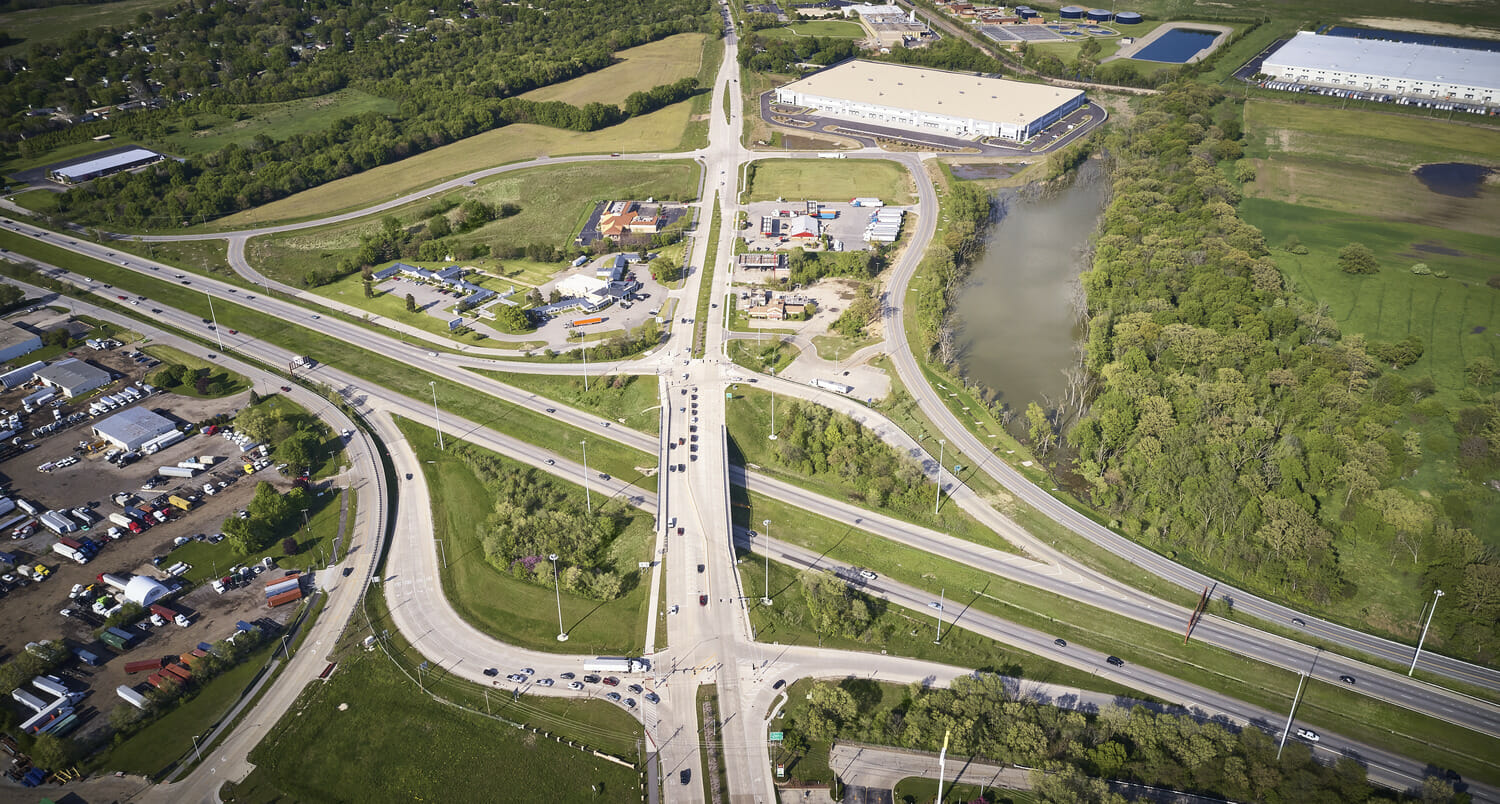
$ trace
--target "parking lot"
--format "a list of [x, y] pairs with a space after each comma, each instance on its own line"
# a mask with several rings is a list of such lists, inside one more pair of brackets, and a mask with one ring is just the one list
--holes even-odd
[[[799, 246], [810, 249], [821, 247], [816, 239], [805, 240], [765, 237], [760, 234], [761, 217], [765, 216], [778, 217], [784, 222], [804, 213], [803, 199], [781, 202], [755, 202], [746, 205], [748, 223], [740, 232], [740, 236], [746, 240], [748, 251], [767, 251], [784, 250]], [[844, 251], [868, 250], [873, 245], [864, 239], [864, 232], [870, 216], [878, 208], [868, 207], [855, 207], [846, 200], [841, 202], [821, 201], [822, 209], [837, 212], [837, 218], [820, 221], [822, 227], [832, 238], [842, 241]], [[910, 213], [914, 207], [887, 206], [879, 209], [899, 209]], [[791, 216], [779, 215], [783, 212], [792, 212]]]
[[[90, 606], [93, 595], [78, 602], [69, 598], [75, 586], [98, 585], [95, 595], [112, 592], [97, 580], [102, 573], [148, 576], [173, 585], [165, 558], [179, 540], [209, 539], [250, 500], [257, 480], [291, 486], [271, 468], [246, 476], [238, 447], [225, 439], [195, 431], [183, 440], [122, 468], [105, 460], [106, 448], [84, 449], [95, 443], [87, 415], [82, 422], [30, 439], [30, 420], [24, 438], [33, 446], [15, 451], [0, 466], [7, 497], [42, 510], [87, 509], [94, 523], [67, 536], [80, 540], [85, 537], [100, 545], [97, 555], [85, 565], [52, 551], [60, 538], [41, 526], [17, 539], [13, 527], [0, 532], [0, 549], [16, 556], [0, 573], [0, 649], [7, 657], [19, 654], [30, 641], [62, 639], [69, 648], [83, 647], [107, 661], [97, 668], [73, 660], [60, 669], [75, 690], [91, 687], [94, 695], [78, 706], [83, 734], [108, 724], [92, 715], [107, 713], [121, 703], [112, 692], [117, 685], [141, 683], [140, 677], [127, 677], [117, 653], [93, 638], [105, 619]], [[164, 602], [188, 617], [189, 625], [133, 626], [144, 639], [127, 654], [130, 660], [184, 653], [202, 642], [214, 642], [230, 635], [237, 620], [251, 621], [274, 614], [285, 617], [296, 607], [267, 611], [259, 584], [251, 583], [221, 595], [206, 585]], [[217, 399], [201, 399], [156, 392], [135, 404], [184, 425], [238, 411], [248, 400], [248, 393]], [[124, 491], [142, 504], [171, 495], [197, 501], [193, 508], [135, 535], [107, 518], [125, 509], [113, 499]], [[128, 356], [133, 347], [102, 351], [80, 350], [75, 355], [125, 376], [104, 390], [108, 392], [140, 377], [147, 368]], [[215, 468], [191, 478], [160, 478], [157, 468], [204, 456], [218, 457]], [[30, 389], [16, 389], [0, 395], [0, 408], [15, 412]], [[94, 395], [85, 395], [83, 403], [68, 403], [57, 409], [65, 417], [86, 407]], [[33, 574], [38, 563], [51, 573], [41, 581], [30, 581], [22, 575], [21, 566]], [[28, 419], [52, 421], [52, 408], [44, 407]], [[0, 516], [3, 521], [26, 512], [19, 508]], [[203, 494], [203, 483], [213, 483], [214, 495]], [[119, 539], [108, 537], [114, 527]]]

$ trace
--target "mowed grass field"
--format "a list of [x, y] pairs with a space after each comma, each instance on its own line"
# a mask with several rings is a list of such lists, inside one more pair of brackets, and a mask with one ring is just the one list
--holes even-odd
[[865, 37], [864, 29], [856, 22], [840, 20], [815, 20], [788, 25], [784, 27], [765, 29], [758, 32], [762, 36], [773, 38], [824, 37], [858, 39]]
[[203, 128], [196, 130], [179, 130], [151, 142], [151, 146], [179, 156], [188, 156], [212, 151], [232, 143], [242, 145], [250, 143], [257, 135], [264, 134], [276, 140], [323, 129], [336, 120], [369, 112], [385, 114], [397, 112], [399, 105], [397, 101], [352, 89], [345, 89], [330, 94], [280, 103], [244, 105], [233, 107], [236, 111], [244, 111], [250, 116], [240, 121], [217, 115], [199, 115], [196, 119]]
[[10, 36], [11, 43], [0, 49], [0, 55], [13, 56], [24, 56], [34, 44], [54, 43], [63, 40], [80, 29], [116, 25], [129, 25], [141, 11], [149, 12], [178, 5], [180, 0], [119, 0], [115, 2], [92, 4], [75, 4], [49, 3], [45, 7], [8, 11], [0, 19], [0, 27]]
[[830, 159], [822, 160], [765, 159], [755, 162], [755, 174], [747, 193], [747, 201], [772, 201], [778, 198], [793, 200], [807, 199], [846, 202], [851, 198], [865, 196], [877, 197], [889, 204], [909, 204], [913, 202], [911, 180], [905, 168], [896, 162], [871, 160]]
[[[554, 165], [514, 171], [445, 194], [442, 198], [460, 203], [473, 198], [497, 205], [511, 202], [521, 209], [516, 215], [488, 223], [472, 231], [450, 237], [451, 243], [500, 243], [516, 245], [544, 244], [564, 248], [571, 244], [599, 200], [611, 199], [688, 198], [696, 193], [700, 170], [696, 163], [684, 160], [635, 162], [623, 161]], [[250, 242], [248, 257], [266, 275], [297, 284], [307, 271], [335, 262], [361, 247], [361, 238], [378, 232], [386, 217], [394, 217], [405, 227], [425, 222], [424, 215], [437, 199], [426, 199], [390, 211], [331, 226], [257, 238]], [[495, 275], [508, 275], [504, 260], [482, 259], [463, 261]], [[362, 286], [357, 294], [344, 294], [343, 301], [363, 306]], [[553, 271], [565, 269], [566, 263], [558, 263]]]
[[[310, 685], [291, 710], [250, 756], [256, 770], [222, 796], [228, 802], [321, 801], [407, 802], [428, 800], [493, 801], [502, 789], [504, 801], [543, 802], [587, 800], [591, 786], [605, 790], [602, 800], [635, 800], [640, 794], [637, 772], [506, 723], [433, 701], [379, 650], [346, 655], [328, 681]], [[378, 774], [379, 783], [371, 783], [372, 773]]]
[[616, 63], [604, 69], [560, 83], [536, 89], [519, 96], [524, 99], [536, 101], [560, 101], [579, 106], [593, 102], [617, 104], [624, 101], [629, 95], [698, 74], [702, 60], [704, 42], [709, 40], [708, 34], [684, 33], [615, 53]]
[[690, 118], [689, 100], [602, 130], [591, 132], [575, 132], [531, 124], [510, 125], [324, 185], [216, 221], [211, 230], [243, 229], [270, 224], [317, 218], [361, 208], [476, 171], [539, 157], [626, 151], [637, 152], [679, 150]]

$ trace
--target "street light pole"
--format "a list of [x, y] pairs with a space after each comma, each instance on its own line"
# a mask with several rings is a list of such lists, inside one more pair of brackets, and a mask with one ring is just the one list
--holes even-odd
[[446, 559], [445, 545], [442, 539], [434, 539], [435, 542], [438, 543], [442, 557], [443, 567], [446, 570], [448, 566]]
[[1306, 674], [1299, 671], [1299, 684], [1291, 710], [1289, 712], [1287, 721], [1283, 731], [1278, 749], [1277, 759], [1279, 760], [1287, 737], [1289, 733], [1294, 714], [1306, 679]]
[[945, 440], [939, 438], [940, 450], [940, 456], [937, 468], [937, 490], [935, 496], [934, 515], [938, 515], [941, 497], [942, 487], [942, 480]]
[[936, 630], [934, 644], [940, 644], [941, 636], [941, 628], [942, 622], [941, 617], [945, 603], [945, 587], [940, 592], [940, 599], [938, 607], [936, 611], [936, 620], [937, 628]]
[[435, 381], [430, 381], [429, 384], [432, 390], [433, 398], [435, 422], [435, 428], [437, 433], [440, 452], [445, 450], [441, 428], [441, 423], [435, 385]]
[[208, 298], [213, 326], [219, 346], [221, 352], [225, 350], [222, 338], [222, 333], [217, 324], [216, 316], [212, 302], [212, 295], [205, 290], [206, 297]]
[[[587, 346], [586, 341], [583, 341], [582, 351], [584, 367], [583, 379], [586, 394], [588, 391], [588, 373]], [[581, 339], [583, 336], [581, 333]]]
[[201, 764], [201, 753], [198, 742], [199, 736], [194, 734], [193, 739], [196, 761]]
[[[770, 389], [771, 391], [771, 431], [769, 436], [769, 440], [777, 440], [775, 421], [775, 403], [776, 397], [774, 389], [774, 384], [772, 384]], [[769, 373], [774, 380], [774, 366], [770, 369]]]
[[1408, 677], [1412, 676], [1428, 631], [1438, 601], [1445, 593], [1439, 588], [1435, 593], [1434, 601], [1430, 610], [1425, 624], [1408, 673]]
[[765, 593], [761, 601], [763, 605], [769, 606], [772, 602], [769, 596], [769, 532], [771, 524], [771, 520], [767, 519], [763, 521], [763, 525], [766, 529], [765, 534], [765, 540], [762, 548], [765, 555]]
[[559, 556], [555, 553], [551, 553], [548, 557], [552, 563], [554, 572], [554, 583], [557, 602], [557, 607], [559, 622], [559, 632], [557, 636], [557, 641], [564, 642], [570, 638], [563, 628], [563, 623], [560, 605], [560, 581], [557, 569], [557, 563]]
[[583, 478], [586, 495], [586, 501], [587, 511], [590, 517], [592, 513], [590, 485], [589, 480], [587, 462], [587, 439], [582, 439], [581, 443], [583, 450]]

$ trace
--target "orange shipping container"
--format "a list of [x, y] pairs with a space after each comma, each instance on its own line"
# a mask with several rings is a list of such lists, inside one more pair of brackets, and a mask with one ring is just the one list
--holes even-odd
[[191, 680], [191, 673], [187, 669], [175, 664], [169, 664], [163, 672], [171, 675], [181, 682], [185, 682]]
[[302, 597], [302, 591], [298, 587], [274, 596], [268, 599], [267, 603], [269, 607], [275, 607], [287, 603], [294, 602]]

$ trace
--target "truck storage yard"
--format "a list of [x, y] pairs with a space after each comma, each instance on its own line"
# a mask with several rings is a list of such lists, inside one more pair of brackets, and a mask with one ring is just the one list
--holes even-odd
[[[55, 672], [73, 693], [90, 696], [75, 709], [42, 701], [51, 713], [35, 726], [67, 729], [78, 740], [109, 727], [109, 711], [126, 702], [110, 691], [173, 678], [185, 683], [191, 669], [167, 662], [234, 634], [237, 622], [248, 621], [271, 627], [290, 618], [298, 606], [268, 607], [262, 584], [283, 573], [262, 565], [244, 571], [241, 583], [188, 585], [176, 579], [191, 566], [167, 557], [179, 546], [196, 541], [217, 541], [222, 522], [246, 508], [260, 480], [288, 490], [294, 480], [279, 474], [259, 452], [195, 424], [238, 412], [249, 402], [247, 391], [218, 399], [202, 399], [144, 389], [143, 373], [156, 361], [132, 356], [129, 346], [112, 349], [79, 349], [73, 354], [118, 376], [114, 382], [53, 409], [46, 400], [25, 421], [18, 444], [9, 438], [0, 467], [8, 503], [1, 503], [0, 554], [0, 651], [13, 657], [33, 641], [62, 639], [74, 657]], [[106, 458], [126, 452], [90, 428], [126, 411], [148, 411], [160, 418], [179, 436], [152, 439], [165, 445], [122, 466]], [[109, 613], [123, 605], [124, 587], [136, 575], [165, 584], [168, 594], [146, 608], [137, 623], [124, 623], [95, 637]], [[21, 412], [24, 399], [39, 392], [29, 384], [0, 393], [0, 410]], [[39, 718], [29, 692], [14, 699], [22, 721]], [[213, 579], [230, 572], [234, 555], [225, 548], [223, 566], [213, 566]], [[45, 421], [62, 423], [50, 432], [31, 435], [34, 426]]]

